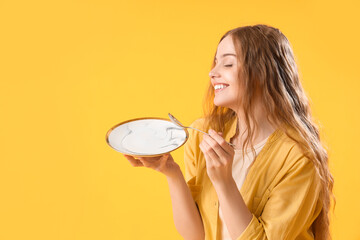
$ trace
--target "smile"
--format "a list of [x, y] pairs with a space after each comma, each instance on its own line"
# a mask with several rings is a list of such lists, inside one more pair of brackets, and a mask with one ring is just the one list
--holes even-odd
[[222, 84], [218, 84], [214, 86], [215, 92], [216, 93], [222, 91], [226, 88], [228, 87], [228, 85]]

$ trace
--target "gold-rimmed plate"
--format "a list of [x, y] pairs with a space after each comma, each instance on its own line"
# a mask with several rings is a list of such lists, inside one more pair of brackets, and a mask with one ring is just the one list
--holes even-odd
[[147, 117], [145, 118], [137, 118], [128, 120], [120, 123], [112, 127], [106, 134], [106, 140], [109, 146], [115, 150], [124, 154], [136, 157], [153, 157], [162, 155], [173, 151], [179, 148], [188, 140], [189, 134], [187, 130], [175, 124], [168, 119], [152, 117]]

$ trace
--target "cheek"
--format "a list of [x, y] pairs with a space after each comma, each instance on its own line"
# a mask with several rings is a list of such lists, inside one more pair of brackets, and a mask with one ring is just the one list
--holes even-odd
[[231, 86], [231, 90], [232, 94], [236, 95], [240, 95], [242, 90], [242, 88], [241, 88], [239, 83], [238, 82], [234, 82]]
[[241, 101], [243, 94], [243, 90], [240, 86], [239, 84], [234, 84], [231, 89], [231, 94], [233, 99], [237, 102], [241, 102]]
[[234, 70], [226, 72], [226, 74], [224, 74], [224, 77], [231, 86], [234, 86], [239, 85], [238, 77], [238, 73], [235, 71]]

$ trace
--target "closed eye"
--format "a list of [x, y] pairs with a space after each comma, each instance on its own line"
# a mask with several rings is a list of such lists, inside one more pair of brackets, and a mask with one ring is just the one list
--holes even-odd
[[230, 65], [224, 65], [225, 67], [229, 67], [234, 66], [232, 64]]

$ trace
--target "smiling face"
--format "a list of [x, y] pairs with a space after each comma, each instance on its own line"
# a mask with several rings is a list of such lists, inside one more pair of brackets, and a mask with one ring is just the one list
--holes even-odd
[[241, 96], [240, 91], [240, 84], [238, 78], [239, 63], [238, 63], [235, 49], [231, 35], [227, 35], [219, 44], [217, 50], [215, 61], [216, 64], [209, 74], [211, 79], [211, 83], [214, 88], [215, 92], [214, 103], [217, 106], [225, 107], [237, 110], [239, 106], [238, 105], [239, 97]]

